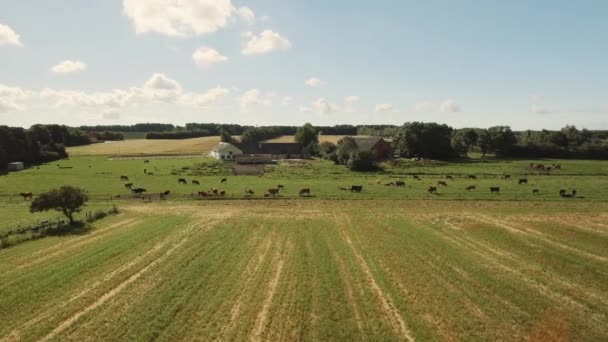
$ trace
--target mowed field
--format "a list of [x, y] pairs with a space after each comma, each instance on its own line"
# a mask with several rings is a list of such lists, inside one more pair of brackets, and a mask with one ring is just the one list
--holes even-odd
[[[161, 140], [131, 139], [120, 141], [102, 143], [68, 148], [68, 152], [70, 156], [93, 156], [98, 155], [111, 156], [109, 155], [124, 156], [153, 155], [194, 155], [207, 154], [221, 140], [218, 135], [213, 137], [207, 137], [177, 140]], [[345, 136], [329, 135], [321, 137], [320, 142], [327, 141], [335, 143]], [[270, 142], [294, 142], [294, 136], [283, 136], [275, 139], [267, 140]]]
[[123, 206], [121, 214], [96, 222], [88, 234], [45, 238], [0, 251], [0, 341], [158, 340], [375, 340], [466, 340], [549, 340], [600, 341], [608, 339], [608, 203], [563, 202], [505, 202], [402, 200], [260, 201], [165, 202], [148, 204], [130, 203]]

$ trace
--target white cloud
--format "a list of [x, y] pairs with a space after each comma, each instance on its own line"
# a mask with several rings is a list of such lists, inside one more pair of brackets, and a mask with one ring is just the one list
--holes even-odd
[[281, 103], [283, 106], [287, 106], [291, 104], [293, 100], [294, 99], [290, 96], [284, 96]]
[[311, 77], [305, 81], [305, 84], [310, 87], [317, 87], [322, 86], [327, 84], [326, 82], [321, 80], [321, 79], [315, 77]]
[[327, 100], [324, 98], [320, 98], [314, 102], [313, 105], [317, 110], [320, 114], [329, 114], [333, 112], [337, 111], [337, 108]]
[[55, 106], [60, 107], [78, 106], [91, 107], [99, 106], [109, 108], [119, 108], [153, 102], [162, 102], [188, 106], [201, 107], [205, 107], [217, 101], [221, 98], [229, 94], [231, 90], [218, 86], [202, 93], [190, 92], [184, 92], [182, 86], [175, 80], [162, 73], [155, 73], [140, 87], [131, 87], [124, 89], [115, 89], [111, 91], [103, 92], [87, 92], [76, 90], [57, 90], [49, 88], [43, 89], [39, 94], [42, 99], [49, 99], [55, 101]]
[[20, 111], [24, 109], [24, 106], [20, 103], [26, 99], [32, 94], [27, 91], [20, 88], [15, 87], [11, 87], [4, 85], [0, 84], [0, 113], [4, 112], [15, 111]]
[[424, 111], [422, 112], [428, 111], [432, 111], [436, 109], [437, 107], [433, 102], [429, 101], [419, 101], [421, 102], [417, 102], [414, 106], [414, 109], [417, 111]]
[[123, 0], [123, 13], [132, 20], [136, 33], [140, 34], [152, 32], [174, 37], [185, 37], [215, 32], [227, 25], [235, 10], [230, 0]]
[[271, 104], [270, 99], [263, 97], [258, 89], [250, 89], [243, 94], [238, 100], [240, 105], [243, 110], [247, 110], [253, 107], [263, 105], [261, 106], [266, 106]]
[[535, 104], [534, 103], [531, 107], [531, 111], [536, 114], [551, 114], [555, 112], [556, 111], [547, 108], [543, 106]]
[[203, 107], [215, 102], [221, 98], [229, 94], [230, 90], [221, 86], [217, 86], [211, 89], [204, 93], [188, 93], [184, 94], [180, 100], [181, 104], [188, 104], [196, 106]]
[[115, 110], [107, 110], [102, 113], [102, 119], [107, 120], [119, 120], [121, 116], [119, 112]]
[[12, 28], [6, 25], [0, 24], [0, 46], [6, 45], [23, 46], [20, 40], [20, 35], [15, 32]]
[[51, 69], [52, 72], [58, 74], [66, 74], [80, 72], [87, 68], [87, 64], [81, 61], [75, 60], [65, 60], [54, 66]]
[[241, 51], [243, 55], [249, 55], [262, 54], [270, 52], [274, 50], [281, 49], [286, 49], [292, 46], [287, 38], [283, 37], [279, 34], [270, 30], [265, 30], [258, 36], [251, 33], [246, 33], [245, 37], [249, 38], [249, 39]]
[[345, 102], [348, 104], [353, 104], [357, 103], [361, 100], [360, 96], [349, 96], [345, 98]]
[[375, 112], [379, 113], [381, 112], [385, 112], [392, 111], [394, 108], [392, 104], [387, 103], [383, 103], [381, 104], [377, 104], [375, 107]]
[[461, 111], [461, 107], [456, 104], [453, 100], [449, 99], [442, 102], [439, 107], [442, 112], [459, 112]]
[[311, 112], [313, 110], [309, 107], [303, 106], [302, 105], [299, 109], [300, 112], [305, 113]]
[[229, 59], [222, 55], [214, 49], [204, 46], [199, 48], [193, 53], [192, 58], [194, 62], [198, 67], [203, 68], [209, 68], [212, 64], [217, 63], [225, 62]]
[[253, 25], [255, 23], [256, 19], [254, 11], [250, 9], [250, 8], [246, 6], [243, 6], [238, 8], [237, 12], [239, 16], [245, 23], [249, 25]]

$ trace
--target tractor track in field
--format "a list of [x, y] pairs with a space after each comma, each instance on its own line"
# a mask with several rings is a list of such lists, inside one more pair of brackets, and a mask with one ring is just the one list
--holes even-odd
[[551, 239], [545, 234], [532, 230], [523, 228], [521, 229], [516, 228], [499, 220], [483, 214], [472, 214], [470, 217], [480, 222], [492, 225], [506, 230], [513, 233], [535, 238], [555, 247], [557, 247], [588, 258], [606, 263], [608, 262], [608, 258], [586, 252], [581, 250], [555, 241]]
[[[551, 289], [545, 284], [526, 275], [524, 271], [516, 269], [501, 262], [497, 257], [492, 255], [494, 252], [493, 248], [469, 241], [459, 237], [452, 236], [447, 238], [453, 242], [462, 246], [478, 256], [494, 267], [502, 270], [518, 278], [522, 283], [536, 291], [550, 300], [561, 303], [566, 303], [582, 311], [587, 311], [587, 306], [568, 294], [564, 294]], [[563, 291], [565, 286], [568, 290], [575, 289], [581, 291], [586, 295], [604, 302], [601, 298], [574, 284], [551, 278], [544, 280], [550, 283], [555, 287], [561, 286]], [[597, 321], [601, 321], [605, 319], [604, 315], [598, 314], [592, 314], [591, 317]], [[526, 266], [530, 269], [534, 269], [534, 267]], [[523, 260], [519, 260], [524, 264]]]
[[14, 266], [13, 270], [17, 270], [32, 266], [60, 255], [65, 254], [97, 240], [116, 228], [127, 228], [136, 224], [141, 220], [138, 218], [133, 218], [120, 221], [98, 230], [94, 229], [92, 233], [77, 237], [73, 239], [67, 240], [54, 245], [51, 247], [34, 253], [22, 263]]
[[287, 250], [282, 253], [277, 251], [273, 261], [275, 265], [273, 274], [268, 286], [264, 301], [261, 310], [258, 312], [250, 338], [251, 341], [263, 341], [264, 339], [262, 336], [271, 306], [279, 284], [280, 280], [283, 275], [283, 270], [287, 257], [291, 252], [291, 246], [288, 246]]
[[340, 275], [340, 279], [342, 279], [342, 284], [343, 284], [348, 301], [348, 303], [354, 315], [356, 325], [360, 334], [363, 334], [364, 325], [364, 321], [361, 314], [360, 310], [356, 302], [354, 294], [353, 285], [350, 281], [351, 280], [347, 271], [347, 267], [345, 261], [340, 257], [339, 257], [335, 251], [332, 251], [332, 254], [337, 263]]
[[238, 318], [241, 313], [242, 306], [244, 302], [247, 291], [250, 287], [254, 279], [253, 278], [255, 274], [257, 274], [260, 268], [267, 256], [272, 244], [273, 236], [272, 232], [268, 234], [249, 261], [241, 277], [242, 290], [237, 295], [234, 304], [230, 310], [230, 318], [227, 324], [223, 326], [219, 334], [221, 340], [231, 331], [235, 329], [238, 322]]
[[[124, 271], [136, 265], [145, 259], [146, 256], [151, 255], [161, 249], [168, 245], [173, 244], [166, 252], [152, 260], [148, 264], [119, 284], [99, 297], [92, 303], [63, 321], [40, 341], [47, 341], [53, 338], [74, 324], [79, 318], [101, 306], [109, 300], [115, 297], [129, 285], [135, 282], [146, 272], [162, 262], [170, 256], [189, 240], [190, 234], [197, 228], [204, 227], [203, 232], [212, 228], [218, 220], [211, 221], [197, 221], [189, 225], [183, 230], [176, 234], [168, 236], [163, 242], [157, 244], [142, 257], [137, 258], [123, 267]], [[85, 289], [75, 297], [79, 297], [92, 290], [97, 286], [104, 282], [100, 281]], [[111, 280], [110, 276], [103, 279]], [[113, 272], [115, 276], [120, 273]]]
[[[394, 330], [404, 339], [410, 341], [416, 341], [412, 333], [388, 294], [384, 292], [375, 279], [369, 265], [359, 250], [354, 245], [350, 237], [344, 228], [343, 220], [340, 220], [334, 212], [334, 217], [338, 228], [344, 240], [352, 251], [367, 279], [367, 281], [380, 302], [383, 312], [389, 319]], [[350, 224], [350, 217], [344, 215], [345, 220]]]

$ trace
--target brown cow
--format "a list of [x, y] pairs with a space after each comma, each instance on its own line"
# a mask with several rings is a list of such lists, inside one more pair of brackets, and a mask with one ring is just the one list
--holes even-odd
[[532, 191], [533, 195], [536, 195], [540, 193], [540, 190], [538, 189], [533, 189]]
[[449, 175], [446, 175], [445, 178], [448, 179], [453, 180], [453, 177]]
[[276, 189], [272, 189], [272, 188], [267, 190], [269, 195], [274, 196], [278, 195], [279, 194], [279, 190], [278, 188]]
[[299, 195], [300, 197], [309, 196], [311, 195], [311, 190], [308, 188], [304, 188], [299, 191]]
[[198, 194], [199, 197], [207, 197], [211, 195], [209, 194], [208, 193], [203, 191], [199, 191]]
[[24, 199], [25, 200], [34, 198], [33, 197], [33, 193], [31, 192], [27, 192], [29, 193], [20, 193], [20, 197], [21, 195]]
[[193, 180], [190, 182], [194, 185], [200, 185], [200, 182], [197, 180]]
[[437, 193], [438, 190], [437, 187], [433, 186], [429, 186], [427, 190], [427, 192], [432, 193]]
[[404, 186], [406, 185], [404, 181], [396, 181], [395, 184], [397, 186]]

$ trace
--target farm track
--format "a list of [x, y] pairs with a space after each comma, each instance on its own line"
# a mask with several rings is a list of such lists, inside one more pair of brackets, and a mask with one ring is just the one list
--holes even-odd
[[[266, 341], [347, 339], [352, 340], [530, 340], [554, 331], [573, 340], [602, 340], [608, 338], [608, 297], [608, 251], [600, 248], [608, 231], [601, 208], [581, 212], [574, 203], [564, 215], [545, 213], [550, 204], [537, 208], [508, 203], [476, 203], [475, 207], [454, 202], [438, 203], [419, 202], [415, 207], [409, 200], [383, 207], [372, 201], [233, 202], [197, 204], [180, 203], [126, 206], [120, 216], [108, 218], [87, 234], [30, 242], [0, 252], [7, 261], [0, 279], [0, 316], [16, 318], [0, 322], [0, 341], [59, 340], [130, 340], [134, 339], [193, 340], [204, 336], [221, 341], [236, 340]], [[64, 277], [52, 276], [57, 272], [66, 272]]]

